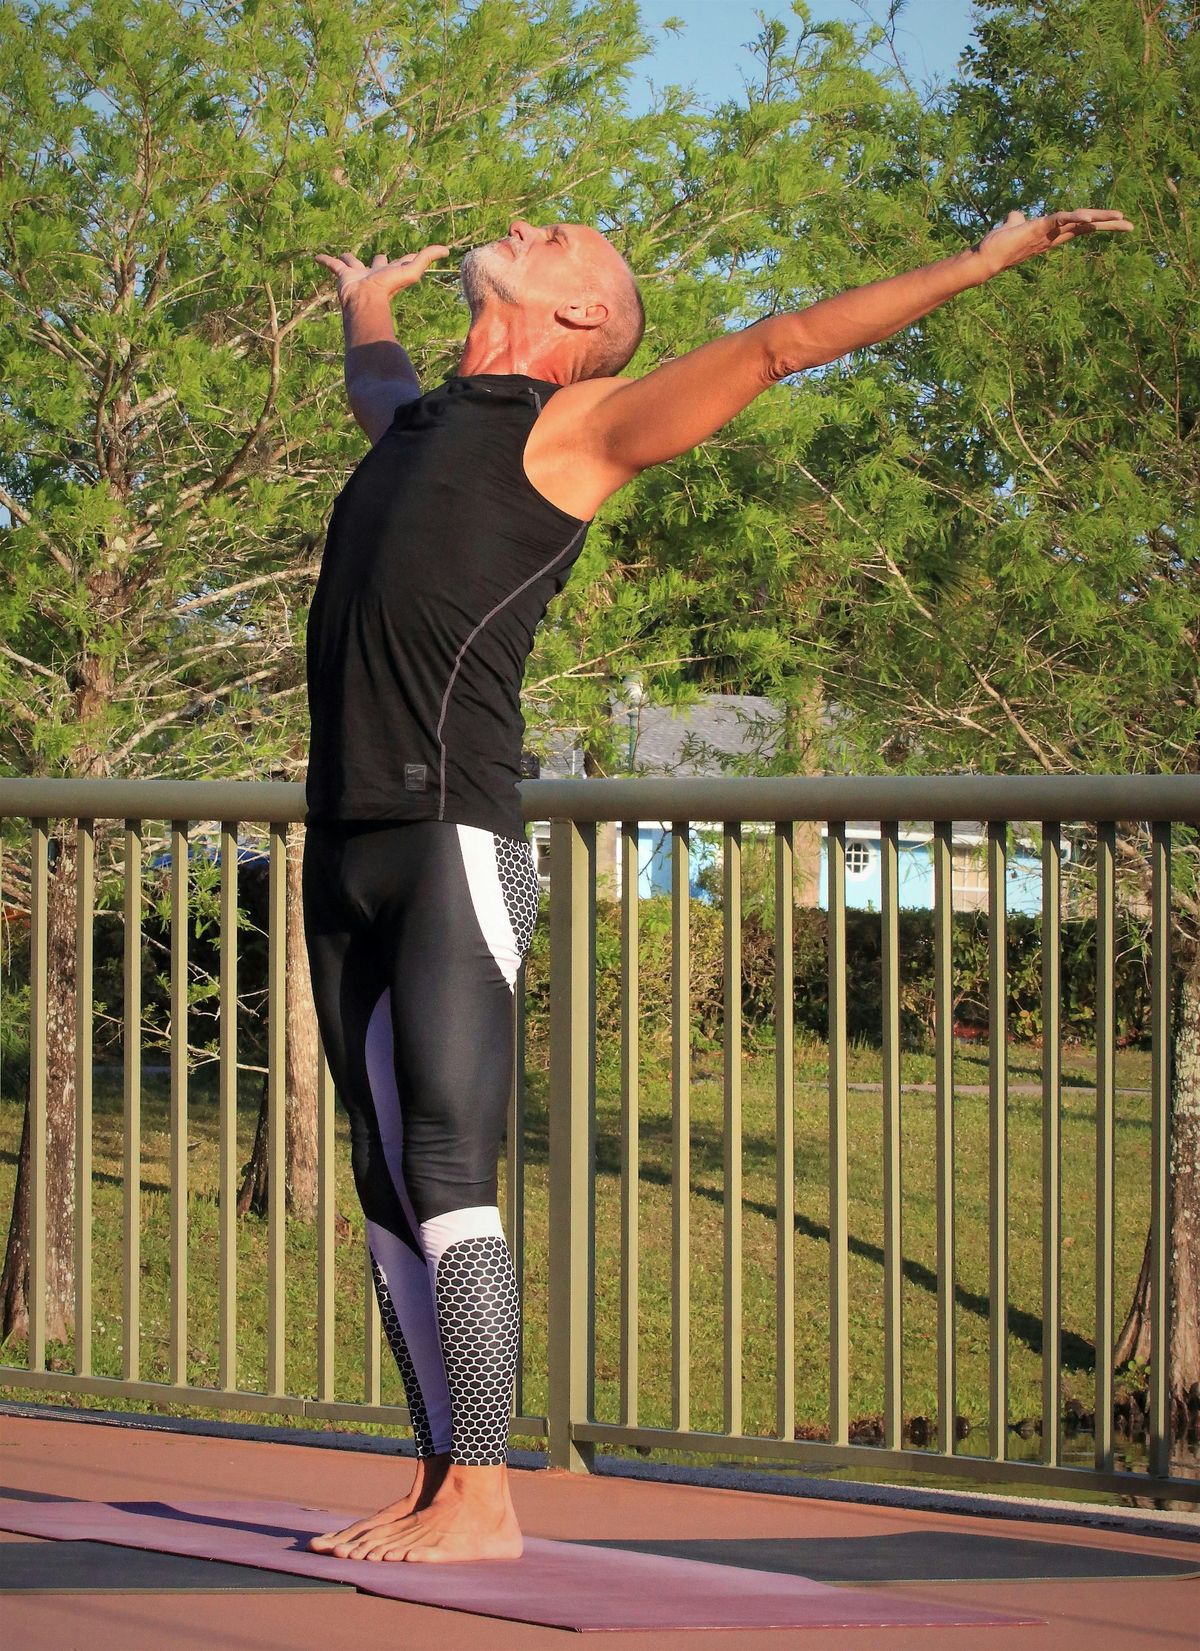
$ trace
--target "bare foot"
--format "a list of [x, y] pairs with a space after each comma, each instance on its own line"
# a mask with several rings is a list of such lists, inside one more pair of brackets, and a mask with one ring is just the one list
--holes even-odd
[[360, 1559], [458, 1563], [478, 1560], [519, 1558], [524, 1548], [508, 1487], [506, 1467], [502, 1465], [485, 1467], [452, 1466], [428, 1506], [402, 1519], [381, 1523], [344, 1547], [343, 1556]]
[[348, 1557], [351, 1545], [358, 1539], [380, 1528], [392, 1529], [401, 1521], [429, 1505], [445, 1477], [450, 1464], [449, 1452], [416, 1459], [416, 1470], [410, 1491], [404, 1497], [372, 1514], [352, 1523], [337, 1531], [313, 1536], [308, 1545], [311, 1551], [335, 1554], [339, 1557]]

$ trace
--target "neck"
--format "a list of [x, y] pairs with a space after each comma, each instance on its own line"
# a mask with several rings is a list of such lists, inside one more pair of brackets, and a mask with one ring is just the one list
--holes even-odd
[[568, 358], [561, 341], [546, 339], [543, 329], [529, 327], [519, 312], [501, 316], [492, 311], [483, 311], [473, 319], [456, 372], [459, 377], [480, 374], [518, 374], [557, 384], [573, 383], [582, 376], [577, 363]]

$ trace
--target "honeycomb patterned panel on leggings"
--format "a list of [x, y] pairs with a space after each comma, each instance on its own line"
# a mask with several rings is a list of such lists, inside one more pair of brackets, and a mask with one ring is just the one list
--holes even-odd
[[384, 1333], [400, 1373], [408, 1403], [417, 1455], [422, 1457], [435, 1453], [432, 1432], [416, 1372], [384, 1274], [372, 1255], [372, 1271]]
[[497, 869], [506, 907], [521, 957], [526, 957], [531, 944], [538, 911], [540, 887], [533, 850], [527, 842], [494, 835]]
[[519, 1291], [511, 1256], [504, 1237], [485, 1235], [459, 1240], [446, 1248], [436, 1266], [436, 1296], [440, 1331], [452, 1411], [452, 1462], [466, 1465], [496, 1465], [505, 1459], [519, 1336]]

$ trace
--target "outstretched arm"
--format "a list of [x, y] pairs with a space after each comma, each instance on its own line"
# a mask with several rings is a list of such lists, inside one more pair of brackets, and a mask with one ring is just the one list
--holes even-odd
[[1134, 226], [1117, 211], [1081, 209], [1029, 221], [1014, 211], [977, 245], [918, 269], [839, 294], [801, 311], [774, 316], [704, 345], [636, 380], [612, 380], [612, 390], [591, 409], [597, 454], [618, 486], [649, 466], [680, 455], [708, 438], [766, 388], [789, 374], [832, 361], [850, 351], [885, 339], [967, 288], [976, 286], [1018, 263], [1080, 235], [1100, 231], [1130, 231]]
[[316, 254], [317, 260], [337, 275], [345, 342], [345, 378], [351, 412], [373, 444], [388, 429], [398, 406], [421, 395], [421, 387], [410, 358], [396, 338], [391, 309], [392, 296], [419, 280], [431, 262], [449, 252], [445, 245], [433, 245], [390, 262], [384, 253], [374, 255], [370, 269], [355, 256]]
[[1006, 269], [1081, 235], [1100, 231], [1130, 231], [1134, 226], [1117, 211], [1082, 209], [1029, 221], [1018, 210], [1008, 214], [1004, 224], [996, 226], [978, 245], [921, 268], [849, 291], [794, 314], [793, 371], [829, 362], [854, 349], [880, 341], [903, 329], [964, 289], [980, 285]]

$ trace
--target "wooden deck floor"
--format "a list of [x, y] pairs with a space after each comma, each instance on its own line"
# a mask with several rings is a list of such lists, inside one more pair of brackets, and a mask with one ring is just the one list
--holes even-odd
[[[0, 1638], [6, 1651], [364, 1651], [538, 1651], [571, 1641], [564, 1631], [503, 1622], [342, 1591], [323, 1593], [8, 1595], [0, 1597]], [[25, 1494], [107, 1499], [268, 1497], [359, 1511], [376, 1508], [402, 1491], [412, 1470], [408, 1461], [377, 1454], [244, 1439], [227, 1439], [28, 1416], [0, 1415], [0, 1497]], [[1001, 1538], [1104, 1546], [1115, 1555], [1146, 1552], [1183, 1558], [1200, 1570], [1200, 1546], [1192, 1541], [1037, 1522], [1001, 1520], [674, 1484], [516, 1470], [512, 1489], [523, 1526], [532, 1535], [560, 1538], [872, 1537], [892, 1532], [975, 1530]], [[1047, 1619], [1045, 1627], [618, 1634], [605, 1641], [626, 1651], [694, 1651], [708, 1643], [750, 1651], [777, 1651], [785, 1644], [827, 1651], [929, 1651], [929, 1642], [956, 1651], [1194, 1651], [1200, 1642], [1200, 1577], [1167, 1580], [903, 1584], [905, 1593], [1010, 1611], [1028, 1609]], [[0, 1541], [32, 1540], [0, 1533]]]

